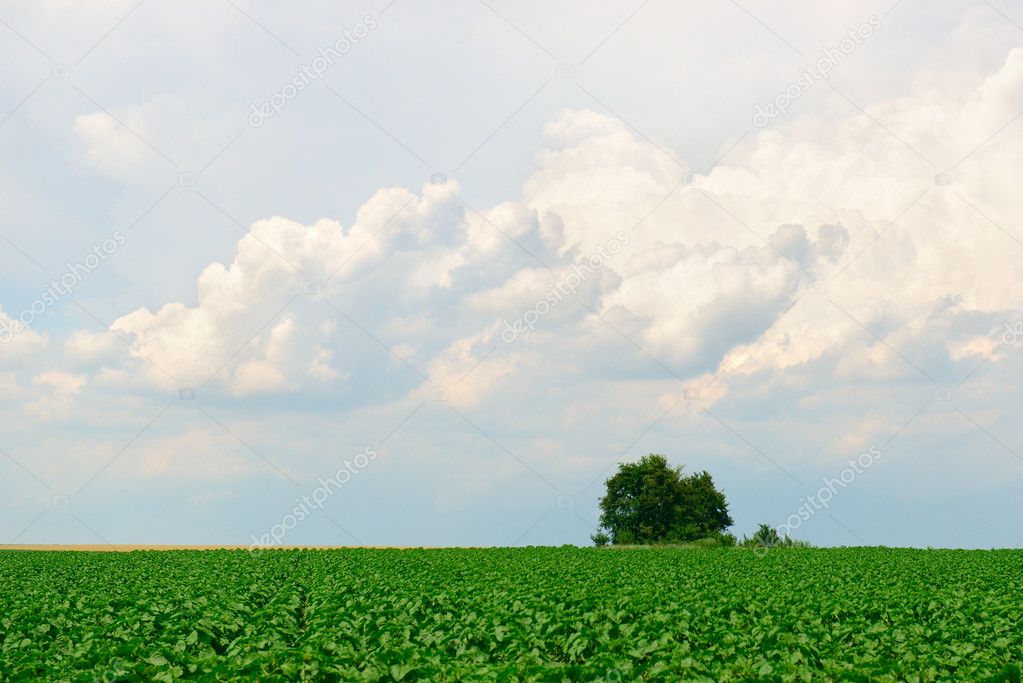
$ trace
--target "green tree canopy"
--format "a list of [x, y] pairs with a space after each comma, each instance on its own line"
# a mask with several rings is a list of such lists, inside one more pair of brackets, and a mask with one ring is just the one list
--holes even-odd
[[607, 490], [600, 502], [601, 526], [608, 531], [612, 542], [618, 544], [637, 544], [693, 541], [722, 533], [733, 524], [723, 492], [717, 490], [710, 474], [705, 471], [687, 475], [682, 475], [682, 467], [671, 467], [664, 455], [650, 453], [637, 462], [620, 464], [618, 472], [606, 482]]

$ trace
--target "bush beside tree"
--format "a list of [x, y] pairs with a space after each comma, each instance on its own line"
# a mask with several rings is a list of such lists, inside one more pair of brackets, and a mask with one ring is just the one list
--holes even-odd
[[789, 535], [780, 536], [776, 529], [765, 523], [760, 523], [757, 530], [751, 537], [744, 537], [740, 544], [743, 547], [770, 548], [793, 547], [810, 547], [809, 543], [792, 539]]

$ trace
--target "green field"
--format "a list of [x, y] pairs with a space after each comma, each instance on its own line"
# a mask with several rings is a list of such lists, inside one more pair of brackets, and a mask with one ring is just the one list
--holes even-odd
[[170, 551], [118, 553], [0, 552], [0, 676], [4, 680], [90, 681], [251, 680], [444, 680], [448, 681], [819, 680], [1018, 680], [1018, 666], [1023, 660], [1023, 551], [844, 549], [721, 550], [528, 548], [512, 549], [266, 551], [257, 556], [244, 551]]

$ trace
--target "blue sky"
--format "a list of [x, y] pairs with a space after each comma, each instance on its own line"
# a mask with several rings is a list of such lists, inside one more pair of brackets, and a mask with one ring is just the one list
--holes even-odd
[[300, 9], [263, 2], [7, 2], [0, 21], [0, 543], [246, 543], [272, 531], [286, 544], [506, 545], [588, 543], [602, 484], [617, 462], [660, 451], [688, 469], [708, 469], [727, 493], [740, 536], [765, 521], [821, 545], [1019, 547], [1018, 492], [1023, 473], [1017, 385], [1023, 374], [1023, 211], [1017, 180], [1023, 151], [1023, 6], [1009, 2], [878, 2], [809, 9], [800, 3], [466, 3], [444, 11], [425, 2], [303, 3]]

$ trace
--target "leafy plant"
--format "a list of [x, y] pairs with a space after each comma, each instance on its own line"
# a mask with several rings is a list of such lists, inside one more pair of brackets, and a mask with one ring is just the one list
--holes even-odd
[[798, 550], [758, 554], [728, 549], [647, 548], [642, 551], [534, 547], [521, 549], [269, 550], [256, 557], [245, 551], [177, 551], [120, 553], [0, 552], [0, 681], [386, 681], [708, 680], [1019, 681], [1023, 650], [1018, 590], [1023, 581], [1023, 551], [962, 551], [867, 548]]

